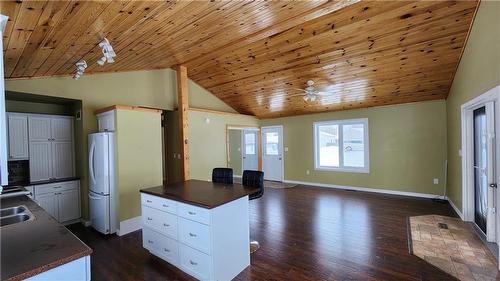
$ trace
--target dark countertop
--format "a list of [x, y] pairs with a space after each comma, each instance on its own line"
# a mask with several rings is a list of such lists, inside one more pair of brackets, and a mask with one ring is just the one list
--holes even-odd
[[51, 183], [64, 182], [69, 181], [80, 180], [80, 178], [78, 177], [71, 177], [69, 178], [63, 178], [59, 179], [47, 180], [31, 182], [18, 182], [10, 183], [3, 187], [20, 186], [24, 186], [22, 187], [37, 185], [47, 184]]
[[1, 280], [22, 280], [80, 258], [91, 254], [92, 250], [62, 225], [53, 218], [33, 201], [25, 196], [1, 199], [1, 208], [6, 208], [21, 205], [28, 207], [29, 211], [35, 216], [35, 220], [4, 226], [0, 228], [1, 259]]
[[240, 184], [236, 183], [229, 185], [197, 180], [188, 180], [188, 181], [176, 183], [168, 185], [141, 189], [140, 192], [190, 204], [209, 209], [211, 209], [227, 203], [245, 196], [258, 192], [259, 188], [246, 187]]

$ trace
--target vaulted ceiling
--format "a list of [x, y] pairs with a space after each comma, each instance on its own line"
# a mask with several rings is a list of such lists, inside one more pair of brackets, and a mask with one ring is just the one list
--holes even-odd
[[[265, 118], [439, 99], [447, 97], [479, 1], [393, 1], [160, 1], [1, 1], [0, 12], [10, 17], [4, 36], [5, 75], [7, 79], [65, 75], [73, 75], [77, 60], [84, 59], [90, 64], [85, 73], [110, 72], [165, 68], [184, 63], [188, 69], [188, 76], [239, 112]], [[311, 104], [304, 102], [297, 88], [304, 88], [308, 79], [332, 93]], [[95, 64], [102, 54], [97, 46], [103, 37], [109, 38], [117, 54], [116, 63], [101, 66]]]

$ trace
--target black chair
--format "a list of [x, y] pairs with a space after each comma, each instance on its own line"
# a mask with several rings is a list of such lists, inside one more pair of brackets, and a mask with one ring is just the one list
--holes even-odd
[[[242, 185], [244, 186], [255, 187], [259, 189], [259, 191], [249, 196], [249, 200], [253, 200], [262, 197], [262, 196], [264, 192], [264, 174], [262, 171], [246, 170], [243, 172], [242, 181]], [[250, 253], [254, 253], [256, 251], [260, 248], [260, 245], [258, 241], [252, 240], [250, 242]]]
[[217, 183], [229, 184], [233, 184], [233, 170], [230, 168], [214, 168], [212, 174], [212, 182]]

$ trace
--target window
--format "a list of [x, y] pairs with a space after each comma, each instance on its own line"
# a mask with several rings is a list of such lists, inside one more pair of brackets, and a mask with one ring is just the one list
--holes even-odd
[[252, 155], [256, 154], [255, 148], [256, 146], [256, 135], [253, 131], [252, 133], [246, 133], [244, 134], [245, 140], [245, 154], [250, 155]]
[[268, 155], [278, 155], [279, 153], [279, 139], [278, 132], [266, 132], [265, 135], [265, 154]]
[[319, 122], [314, 123], [314, 129], [315, 169], [320, 170], [330, 170], [348, 172], [356, 172], [369, 173], [368, 119], [354, 119], [352, 120], [346, 120]]

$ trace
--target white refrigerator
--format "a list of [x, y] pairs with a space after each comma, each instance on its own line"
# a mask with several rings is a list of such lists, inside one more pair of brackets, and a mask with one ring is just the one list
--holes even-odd
[[90, 218], [92, 227], [98, 231], [105, 234], [111, 234], [116, 232], [117, 226], [117, 206], [116, 201], [118, 195], [116, 191], [115, 151], [114, 132], [101, 132], [99, 133], [89, 134], [88, 138], [89, 176], [89, 196]]

